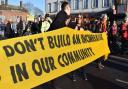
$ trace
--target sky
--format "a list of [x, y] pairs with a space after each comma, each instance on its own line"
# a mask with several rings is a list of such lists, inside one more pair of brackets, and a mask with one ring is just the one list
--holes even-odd
[[[39, 8], [44, 11], [45, 11], [45, 0], [21, 0], [24, 2], [22, 3], [30, 2], [35, 6]], [[20, 0], [8, 0], [8, 3], [14, 5], [19, 5], [20, 4]]]

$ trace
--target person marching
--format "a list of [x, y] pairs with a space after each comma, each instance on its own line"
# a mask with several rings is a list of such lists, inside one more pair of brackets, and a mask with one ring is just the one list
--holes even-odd
[[125, 47], [127, 46], [128, 36], [128, 22], [125, 20], [122, 24], [121, 28], [122, 32], [122, 49], [121, 47], [122, 51], [122, 53], [123, 55], [125, 50], [126, 51]]
[[118, 33], [117, 35], [118, 30], [116, 22], [114, 20], [112, 27], [111, 26], [112, 38], [112, 43], [115, 44], [116, 44]]
[[[49, 31], [55, 30], [61, 28], [68, 26], [68, 25], [70, 21], [70, 17], [69, 19], [71, 13], [71, 9], [68, 3], [69, 2], [64, 1], [61, 6], [61, 11], [57, 14], [55, 18], [51, 24], [48, 30]], [[51, 81], [46, 84], [49, 85], [53, 87], [53, 89], [57, 87], [54, 85], [54, 80]]]
[[51, 18], [50, 18], [49, 14], [46, 14], [42, 22], [41, 29], [41, 31], [42, 33], [47, 31], [49, 29], [50, 25], [52, 22]]
[[[102, 19], [101, 17], [100, 23], [99, 32], [101, 33], [106, 32], [106, 34], [108, 34], [107, 29], [107, 18], [108, 18], [106, 14], [102, 14]], [[100, 57], [97, 61], [97, 66], [99, 69], [103, 69], [104, 67], [104, 65], [102, 63], [104, 59], [104, 56]]]
[[70, 22], [70, 18], [69, 18], [71, 13], [71, 9], [68, 3], [69, 2], [63, 2], [61, 6], [61, 11], [57, 14], [55, 18], [51, 24], [49, 30], [47, 31], [50, 31], [61, 28], [68, 26], [69, 22]]

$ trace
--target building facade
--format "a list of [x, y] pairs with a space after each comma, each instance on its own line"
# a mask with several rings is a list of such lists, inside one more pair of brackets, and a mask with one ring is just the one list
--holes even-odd
[[8, 20], [11, 21], [16, 21], [17, 19], [17, 17], [22, 17], [22, 19], [26, 21], [27, 19], [28, 11], [22, 7], [22, 1], [19, 2], [19, 6], [10, 5], [8, 4], [8, 0], [0, 0], [1, 4], [0, 2], [0, 20], [3, 22], [7, 22]]
[[45, 3], [46, 5], [45, 9], [46, 7], [46, 13], [49, 13], [51, 15], [55, 15], [60, 9], [60, 7], [63, 1], [65, 1], [69, 2], [70, 6], [71, 6], [72, 14], [84, 13], [85, 14], [92, 13], [96, 13], [104, 11], [113, 7], [114, 3], [114, 0], [44, 0], [47, 2]]
[[115, 7], [117, 11], [117, 14], [126, 14], [128, 18], [128, 0], [116, 0], [115, 2], [115, 6], [117, 7]]

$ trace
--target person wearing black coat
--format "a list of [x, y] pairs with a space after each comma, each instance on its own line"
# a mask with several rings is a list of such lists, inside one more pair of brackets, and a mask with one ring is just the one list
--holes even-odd
[[39, 30], [38, 23], [37, 22], [33, 22], [31, 26], [31, 33], [34, 34], [41, 33], [40, 28]]
[[[69, 2], [63, 2], [61, 6], [61, 11], [57, 14], [55, 18], [51, 24], [49, 29], [47, 30], [50, 31], [54, 30], [68, 26], [69, 22], [70, 22], [70, 18], [68, 18], [70, 15], [70, 7], [68, 3]], [[42, 87], [45, 87], [45, 85], [50, 86], [53, 88], [51, 89], [55, 89], [59, 88], [55, 86], [54, 83], [55, 80], [51, 80], [53, 81], [48, 82], [44, 85], [42, 85]]]
[[23, 30], [23, 24], [22, 17], [20, 17], [20, 20], [16, 26], [17, 30], [18, 36], [22, 36]]
[[63, 2], [62, 6], [61, 7], [61, 11], [57, 14], [55, 18], [51, 24], [49, 30], [47, 31], [50, 31], [61, 28], [66, 27], [69, 23], [69, 17], [71, 12], [70, 7], [68, 3], [69, 2]]
[[5, 32], [5, 37], [10, 38], [14, 37], [13, 32], [12, 30], [10, 21], [8, 21], [8, 24], [7, 22], [5, 30], [4, 34]]

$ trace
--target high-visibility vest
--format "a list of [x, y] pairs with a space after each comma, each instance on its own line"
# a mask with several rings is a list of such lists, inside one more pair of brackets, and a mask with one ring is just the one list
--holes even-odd
[[42, 24], [41, 28], [41, 32], [44, 32], [48, 30], [50, 26], [50, 23], [47, 21], [43, 21]]

